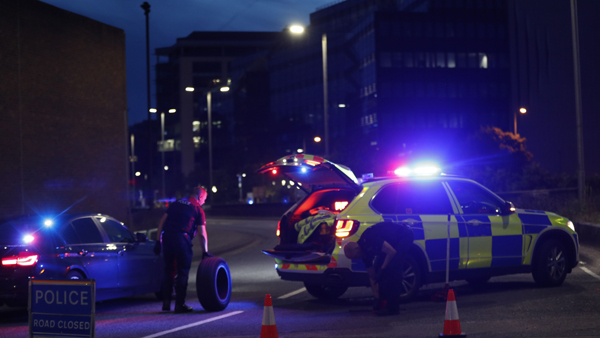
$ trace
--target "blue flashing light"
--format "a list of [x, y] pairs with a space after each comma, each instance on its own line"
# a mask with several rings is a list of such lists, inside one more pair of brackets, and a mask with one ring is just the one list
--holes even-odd
[[306, 167], [302, 167], [301, 170], [302, 173], [306, 173], [307, 171]]
[[47, 219], [45, 220], [44, 221], [44, 226], [46, 227], [50, 227], [54, 224], [52, 219]]
[[441, 169], [438, 165], [430, 163], [421, 163], [411, 168], [406, 166], [398, 168], [394, 171], [395, 175], [402, 177], [414, 176], [425, 177], [437, 176], [437, 175], [441, 174]]
[[250, 198], [250, 199], [247, 200], [247, 203], [250, 205], [254, 204], [254, 200]]
[[23, 237], [23, 241], [28, 244], [34, 241], [34, 237], [33, 236], [28, 234]]

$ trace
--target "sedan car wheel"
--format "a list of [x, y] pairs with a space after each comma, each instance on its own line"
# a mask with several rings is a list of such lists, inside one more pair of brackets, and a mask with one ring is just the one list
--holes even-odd
[[66, 278], [70, 280], [80, 280], [85, 278], [83, 276], [79, 271], [73, 270], [69, 272], [68, 271]]

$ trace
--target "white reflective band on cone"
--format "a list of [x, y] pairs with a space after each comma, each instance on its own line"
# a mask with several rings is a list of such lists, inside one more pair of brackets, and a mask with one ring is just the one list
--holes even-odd
[[456, 301], [448, 301], [447, 304], [445, 318], [447, 320], [459, 320], [459, 317], [456, 304]]
[[276, 325], [275, 320], [273, 308], [272, 306], [265, 306], [263, 312], [263, 320], [262, 324], [263, 326], [267, 326]]

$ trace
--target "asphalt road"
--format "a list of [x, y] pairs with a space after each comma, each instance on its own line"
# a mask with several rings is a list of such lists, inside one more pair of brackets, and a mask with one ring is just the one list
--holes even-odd
[[[276, 245], [276, 220], [238, 220], [208, 219], [209, 251], [227, 260], [232, 273], [233, 293], [231, 303], [225, 311], [213, 313], [204, 311], [198, 301], [195, 289], [195, 273], [198, 262], [193, 265], [186, 302], [196, 310], [190, 314], [164, 313], [160, 311], [161, 303], [152, 295], [139, 296], [102, 302], [96, 305], [96, 337], [260, 337], [265, 294], [272, 296], [277, 327], [280, 337], [437, 337], [443, 329], [446, 303], [430, 301], [430, 294], [442, 288], [442, 284], [425, 286], [416, 301], [403, 305], [401, 315], [390, 317], [376, 317], [370, 313], [371, 296], [368, 288], [353, 288], [336, 301], [322, 301], [313, 298], [304, 291], [301, 283], [280, 281], [273, 268], [273, 260], [260, 252]], [[452, 282], [451, 286], [455, 291], [462, 330], [470, 337], [600, 337], [600, 250], [590, 247], [582, 247], [580, 259], [583, 263], [569, 275], [563, 285], [557, 288], [537, 288], [530, 274], [495, 277], [482, 288], [474, 288], [463, 282]], [[28, 337], [27, 309], [10, 309], [0, 306], [0, 337]]]

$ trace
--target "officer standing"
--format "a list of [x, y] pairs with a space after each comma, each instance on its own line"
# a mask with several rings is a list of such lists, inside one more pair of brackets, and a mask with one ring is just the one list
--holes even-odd
[[[207, 252], [207, 241], [205, 223], [205, 215], [201, 206], [205, 203], [207, 192], [201, 187], [195, 187], [187, 200], [180, 200], [170, 205], [160, 221], [158, 228], [159, 238], [155, 246], [155, 253], [160, 255], [161, 247], [161, 239], [164, 252], [165, 268], [164, 274], [165, 280], [163, 287], [163, 311], [170, 311], [171, 296], [173, 285], [175, 281], [175, 313], [186, 313], [194, 310], [185, 304], [188, 279], [192, 261], [192, 241], [200, 225], [204, 239], [204, 248]], [[173, 281], [176, 269], [176, 277]]]
[[[374, 225], [366, 229], [357, 242], [349, 242], [344, 247], [344, 254], [351, 259], [357, 259], [361, 258], [366, 266], [375, 300], [374, 313], [378, 315], [391, 315], [399, 313], [400, 290], [403, 280], [402, 261], [414, 240], [414, 233], [407, 225], [399, 223], [383, 222]], [[386, 305], [382, 306], [384, 300]]]

